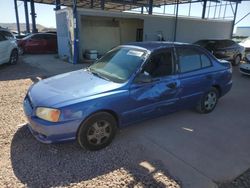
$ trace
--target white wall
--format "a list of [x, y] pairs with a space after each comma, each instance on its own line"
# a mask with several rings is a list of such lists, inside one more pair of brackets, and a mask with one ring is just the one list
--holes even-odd
[[[98, 49], [102, 53], [108, 50], [114, 44], [120, 44], [125, 43], [131, 41], [135, 41], [136, 33], [135, 33], [137, 28], [143, 27], [144, 33], [143, 37], [145, 41], [152, 41], [157, 40], [160, 33], [166, 41], [173, 41], [174, 35], [175, 18], [170, 16], [148, 15], [135, 14], [131, 13], [115, 12], [97, 10], [85, 9], [78, 9], [79, 18], [81, 19], [85, 17], [95, 17], [99, 22], [97, 23], [101, 24], [102, 20], [115, 20], [119, 22], [119, 27], [118, 25], [120, 31], [118, 40], [118, 28], [108, 29], [101, 28], [97, 26], [88, 29], [87, 28], [88, 32], [85, 30], [84, 21], [80, 22], [80, 55], [82, 58], [82, 52], [86, 49], [93, 48]], [[192, 43], [198, 40], [203, 39], [227, 39], [231, 37], [231, 31], [232, 21], [224, 20], [209, 20], [193, 18], [179, 17], [177, 27], [177, 41], [182, 42], [187, 42]], [[90, 43], [94, 40], [94, 44]]]
[[102, 54], [106, 52], [108, 50], [120, 44], [120, 34], [119, 23], [116, 21], [113, 22], [110, 18], [103, 19], [95, 17], [82, 17], [81, 20], [82, 26], [80, 36], [80, 44], [83, 44], [81, 49], [83, 53], [87, 49], [94, 49], [98, 51], [98, 52]]
[[[231, 37], [231, 31], [232, 21], [215, 21], [198, 19], [184, 18], [179, 18], [177, 23], [176, 41], [193, 43], [194, 42], [201, 39], [227, 39]], [[174, 37], [174, 32], [175, 22], [174, 18], [170, 17], [159, 17], [157, 18], [153, 17], [149, 17], [144, 19], [144, 40], [147, 41], [153, 40], [157, 40], [157, 36], [160, 32], [162, 34], [165, 40], [169, 41], [173, 41]]]
[[107, 17], [89, 16], [80, 16], [80, 44], [81, 58], [86, 49], [93, 49], [97, 50], [99, 54], [103, 54], [112, 48], [118, 45], [136, 41], [136, 32], [138, 28], [143, 28], [143, 20], [134, 19], [120, 18]]
[[136, 41], [136, 35], [137, 29], [142, 28], [143, 28], [143, 20], [133, 19], [118, 19], [119, 21], [120, 30], [121, 38], [121, 44], [127, 44], [125, 43]]

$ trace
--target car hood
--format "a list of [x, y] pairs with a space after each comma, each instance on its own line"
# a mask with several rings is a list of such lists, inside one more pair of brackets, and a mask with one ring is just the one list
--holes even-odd
[[52, 107], [60, 103], [68, 102], [69, 101], [91, 96], [111, 91], [120, 88], [122, 84], [115, 83], [98, 77], [94, 75], [90, 72], [85, 70], [79, 70], [71, 72], [62, 74], [42, 80], [32, 86], [29, 91], [28, 94], [34, 106], [43, 106]]

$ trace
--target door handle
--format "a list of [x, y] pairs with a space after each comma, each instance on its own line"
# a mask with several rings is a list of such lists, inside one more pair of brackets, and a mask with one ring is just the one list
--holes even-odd
[[175, 89], [177, 87], [177, 83], [175, 82], [171, 82], [173, 83], [168, 83], [167, 86], [168, 87], [171, 89]]

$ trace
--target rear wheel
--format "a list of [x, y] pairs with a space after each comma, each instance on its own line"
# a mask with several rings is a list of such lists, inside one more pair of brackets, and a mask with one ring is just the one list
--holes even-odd
[[232, 65], [234, 66], [238, 66], [239, 65], [241, 60], [241, 56], [239, 55], [237, 55], [234, 59]]
[[209, 113], [213, 111], [216, 106], [216, 105], [218, 101], [218, 91], [217, 89], [213, 87], [213, 88], [202, 97], [198, 104], [196, 108], [198, 112], [203, 113]]
[[99, 112], [95, 114], [94, 114], [87, 119], [87, 120], [82, 123], [79, 129], [77, 136], [77, 140], [80, 146], [89, 150], [99, 150], [106, 147], [107, 146], [111, 143], [115, 135], [116, 130], [117, 126], [117, 122], [115, 118], [109, 113], [105, 112]]
[[9, 62], [11, 64], [16, 64], [18, 61], [18, 52], [16, 49], [12, 51], [11, 54]]

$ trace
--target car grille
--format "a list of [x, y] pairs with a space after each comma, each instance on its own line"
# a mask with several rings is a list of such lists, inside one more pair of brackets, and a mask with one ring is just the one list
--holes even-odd
[[240, 71], [245, 73], [250, 74], [250, 70], [245, 69], [241, 68], [240, 67]]

